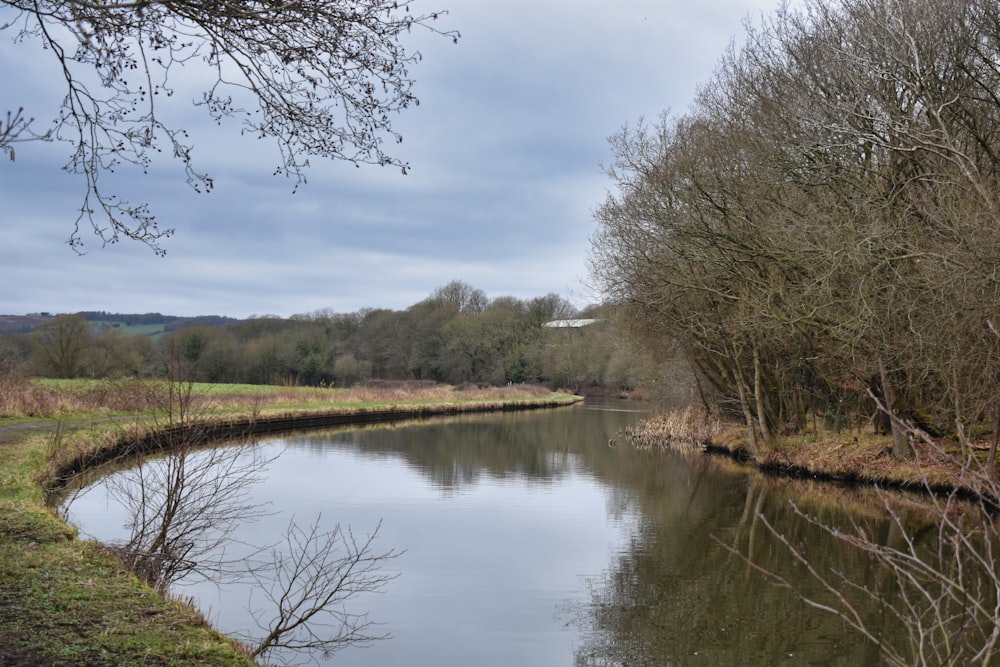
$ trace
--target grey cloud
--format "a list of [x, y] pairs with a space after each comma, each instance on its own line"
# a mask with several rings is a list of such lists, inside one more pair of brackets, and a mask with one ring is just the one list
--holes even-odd
[[[89, 254], [78, 258], [63, 244], [78, 208], [81, 185], [59, 170], [68, 153], [65, 144], [19, 146], [17, 162], [0, 165], [3, 242], [0, 246], [0, 312], [107, 310], [243, 316], [270, 313], [286, 316], [327, 307], [344, 312], [366, 307], [406, 308], [450, 280], [463, 280], [495, 296], [535, 297], [550, 292], [587, 297], [585, 259], [593, 225], [590, 216], [607, 186], [598, 166], [609, 159], [606, 137], [636, 118], [686, 106], [747, 13], [776, 5], [768, 1], [729, 2], [528, 0], [426, 0], [452, 10], [440, 26], [463, 31], [459, 45], [415, 33], [412, 46], [425, 56], [412, 70], [421, 103], [393, 121], [405, 140], [394, 149], [414, 170], [405, 178], [397, 170], [313, 161], [308, 184], [292, 195], [292, 181], [270, 175], [278, 159], [273, 145], [240, 135], [238, 126], [215, 127], [200, 111], [183, 105], [172, 114], [192, 128], [197, 166], [216, 177], [216, 192], [199, 196], [184, 185], [178, 166], [165, 158], [147, 176], [124, 171], [112, 181], [126, 199], [148, 200], [163, 224], [178, 229], [162, 260], [135, 243], [104, 249], [87, 236]], [[54, 111], [59, 98], [58, 85], [38, 85], [52, 75], [37, 52], [6, 42], [0, 44], [0, 55], [12, 76], [0, 82], [0, 100], [24, 95], [36, 110]], [[182, 74], [182, 89], [197, 82], [197, 72]]]

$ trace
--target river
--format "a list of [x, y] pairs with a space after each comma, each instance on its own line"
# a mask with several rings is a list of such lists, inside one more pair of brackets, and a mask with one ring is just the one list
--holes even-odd
[[[540, 665], [877, 665], [878, 651], [832, 615], [805, 605], [795, 592], [774, 585], [727, 546], [793, 581], [803, 593], [822, 594], [758, 518], [760, 512], [795, 544], [803, 546], [819, 568], [835, 568], [862, 584], [873, 576], [869, 562], [793, 512], [789, 500], [821, 515], [826, 523], [843, 523], [851, 516], [885, 529], [878, 503], [869, 494], [764, 477], [735, 464], [697, 454], [639, 450], [616, 442], [622, 429], [644, 415], [632, 405], [585, 405], [553, 410], [465, 416], [372, 428], [305, 433], [269, 438], [238, 453], [262, 463], [258, 473], [243, 477], [244, 505], [259, 511], [227, 532], [224, 563], [229, 566], [253, 560], [253, 548], [280, 542], [292, 517], [301, 526], [341, 527], [362, 538], [378, 528], [374, 550], [400, 552], [381, 566], [390, 577], [380, 592], [363, 593], [347, 603], [350, 611], [369, 614], [374, 633], [391, 635], [366, 646], [349, 646], [318, 662], [339, 665]], [[221, 564], [211, 582], [193, 572], [172, 588], [177, 594], [192, 596], [217, 628], [231, 634], [255, 632], [249, 608], [265, 613], [261, 586], [223, 575]], [[124, 539], [128, 512], [115, 502], [131, 470], [108, 475], [73, 496], [65, 511], [82, 536], [109, 542]]]

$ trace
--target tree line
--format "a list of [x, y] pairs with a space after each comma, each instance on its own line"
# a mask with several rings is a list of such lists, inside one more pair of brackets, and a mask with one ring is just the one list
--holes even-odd
[[1000, 432], [1000, 273], [1000, 64], [1000, 5], [993, 0], [806, 0], [783, 7], [749, 26], [746, 43], [729, 48], [687, 112], [625, 127], [610, 140], [616, 157], [608, 172], [615, 188], [598, 210], [590, 260], [594, 277], [651, 347], [681, 355], [695, 369], [706, 403], [741, 418], [754, 448], [783, 432], [800, 433], [821, 417], [834, 422], [871, 419], [893, 434], [895, 454], [909, 454], [908, 424], [933, 436], [952, 435], [965, 445], [983, 434]]
[[[575, 390], [598, 387], [627, 392], [650, 382], [650, 363], [625, 343], [607, 322], [615, 316], [608, 308], [592, 307], [580, 312], [569, 302], [555, 293], [526, 300], [507, 296], [490, 298], [481, 290], [454, 280], [405, 310], [365, 309], [346, 314], [325, 310], [288, 317], [264, 316], [213, 326], [199, 322], [158, 336], [128, 335], [120, 328], [94, 328], [84, 314], [60, 315], [28, 334], [0, 337], [0, 353], [9, 368], [44, 377], [157, 377], [166, 374], [171, 361], [183, 361], [192, 380], [221, 383], [347, 386], [374, 379], [494, 384], [535, 383]], [[578, 317], [598, 320], [586, 327], [544, 327], [547, 322]]]

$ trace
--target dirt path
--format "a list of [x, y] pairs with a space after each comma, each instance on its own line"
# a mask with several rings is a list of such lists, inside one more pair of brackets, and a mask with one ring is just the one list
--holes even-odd
[[135, 418], [126, 416], [104, 417], [88, 419], [70, 420], [49, 420], [37, 422], [27, 422], [11, 424], [0, 426], [0, 445], [10, 442], [20, 437], [25, 437], [33, 433], [46, 430], [54, 430], [59, 428], [68, 429], [74, 429], [97, 423], [108, 422]]
[[18, 437], [44, 429], [53, 429], [59, 426], [59, 421], [46, 421], [44, 422], [33, 422], [0, 426], [0, 444], [6, 443], [11, 441]]

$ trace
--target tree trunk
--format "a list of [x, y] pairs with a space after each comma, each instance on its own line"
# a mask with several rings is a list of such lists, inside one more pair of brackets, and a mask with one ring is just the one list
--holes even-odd
[[896, 405], [896, 395], [883, 360], [879, 360], [879, 370], [883, 396], [883, 408], [890, 420], [892, 437], [892, 449], [893, 455], [899, 458], [909, 459], [913, 457], [913, 453], [909, 443], [908, 435], [895, 411]]
[[756, 342], [753, 346], [754, 380], [754, 389], [757, 417], [757, 419], [763, 441], [767, 443], [771, 442], [772, 438], [767, 422], [767, 415], [765, 410], [763, 390], [762, 373], [760, 358]]
[[742, 409], [747, 427], [749, 444], [750, 449], [752, 454], [757, 454], [759, 450], [756, 434], [757, 431], [748, 396], [749, 390], [738, 359], [738, 355], [734, 348], [731, 354], [734, 368], [733, 369], [737, 386], [740, 404]]
[[995, 481], [997, 478], [997, 472], [996, 457], [998, 446], [998, 441], [1000, 441], [1000, 409], [994, 413], [993, 426], [993, 431], [990, 446], [986, 463], [987, 469], [987, 473], [990, 479]]

